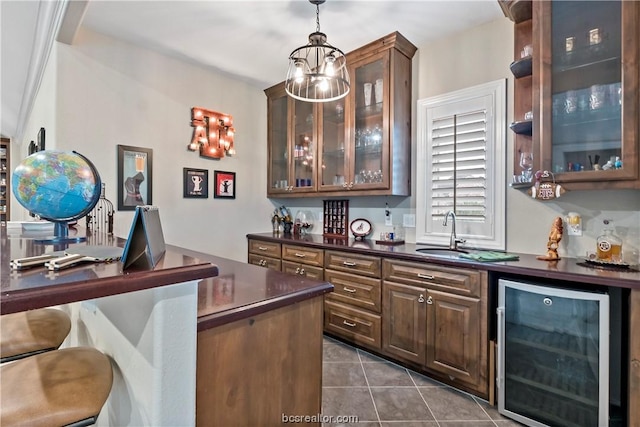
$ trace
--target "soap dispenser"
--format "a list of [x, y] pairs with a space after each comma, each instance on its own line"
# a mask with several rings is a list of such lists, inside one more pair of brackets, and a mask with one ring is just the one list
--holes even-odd
[[612, 220], [604, 220], [603, 234], [597, 238], [597, 260], [606, 262], [617, 263], [622, 262], [622, 239], [615, 235], [613, 231]]

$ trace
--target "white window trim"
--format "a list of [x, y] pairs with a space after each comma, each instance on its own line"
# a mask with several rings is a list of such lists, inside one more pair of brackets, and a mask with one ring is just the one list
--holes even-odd
[[490, 109], [487, 113], [487, 177], [493, 179], [487, 191], [489, 195], [488, 218], [492, 219], [492, 235], [482, 238], [466, 233], [464, 223], [458, 219], [457, 228], [457, 236], [467, 240], [463, 246], [502, 250], [506, 250], [506, 106], [506, 78], [433, 97], [417, 100], [417, 122], [416, 205], [416, 243], [423, 244], [448, 245], [451, 231], [450, 226], [428, 231], [427, 221], [430, 216], [430, 205], [427, 193], [428, 167], [432, 162], [428, 159], [431, 140], [428, 110], [451, 103], [458, 103], [480, 97], [490, 97]]

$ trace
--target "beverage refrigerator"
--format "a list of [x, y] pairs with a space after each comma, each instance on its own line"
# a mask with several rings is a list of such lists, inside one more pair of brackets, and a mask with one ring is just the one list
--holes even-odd
[[559, 426], [568, 427], [609, 426], [609, 321], [609, 295], [605, 293], [589, 292], [544, 286], [504, 279], [498, 281], [498, 336], [497, 365], [498, 411], [504, 415], [529, 426]]

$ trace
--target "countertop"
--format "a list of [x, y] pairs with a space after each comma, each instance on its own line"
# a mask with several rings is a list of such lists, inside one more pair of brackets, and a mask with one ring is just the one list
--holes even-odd
[[198, 294], [198, 331], [220, 326], [224, 324], [250, 317], [333, 291], [333, 287], [330, 283], [311, 279], [304, 276], [292, 275], [245, 263], [197, 252], [183, 248], [173, 247], [177, 251], [209, 261], [218, 266], [219, 273], [217, 277], [204, 279], [199, 283]]
[[[640, 290], [640, 271], [634, 270], [622, 270], [614, 271], [597, 268], [585, 267], [577, 264], [585, 260], [573, 258], [562, 258], [557, 261], [541, 261], [536, 259], [536, 255], [516, 253], [519, 257], [519, 261], [481, 262], [464, 259], [451, 259], [417, 253], [416, 249], [428, 246], [408, 243], [400, 245], [380, 245], [371, 240], [358, 241], [352, 238], [348, 239], [334, 239], [312, 234], [301, 236], [290, 234], [257, 233], [247, 235], [248, 238], [334, 250], [345, 250], [356, 253], [381, 256], [421, 262], [429, 262], [444, 265], [464, 267], [491, 272], [545, 279], [636, 289]], [[542, 247], [540, 254], [544, 252]]]
[[[96, 264], [86, 263], [58, 271], [50, 271], [43, 267], [36, 267], [22, 271], [11, 271], [9, 260], [37, 255], [66, 248], [49, 245], [36, 244], [34, 238], [42, 236], [8, 232], [4, 226], [0, 228], [0, 292], [0, 313], [5, 314], [131, 292], [201, 279], [218, 275], [218, 267], [210, 261], [187, 255], [169, 246], [166, 252], [153, 270], [129, 271], [123, 272], [121, 262], [116, 262]], [[106, 235], [89, 235], [86, 242], [67, 246], [72, 247], [79, 245], [105, 245], [123, 247], [126, 240]]]

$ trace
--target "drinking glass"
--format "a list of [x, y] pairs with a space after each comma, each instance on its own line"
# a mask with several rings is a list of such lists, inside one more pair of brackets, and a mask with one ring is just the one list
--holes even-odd
[[520, 157], [520, 161], [519, 166], [523, 169], [522, 172], [523, 182], [530, 182], [532, 179], [533, 157], [533, 152], [521, 152]]

